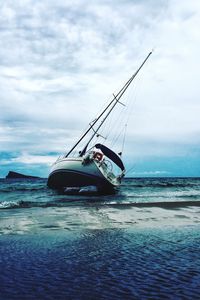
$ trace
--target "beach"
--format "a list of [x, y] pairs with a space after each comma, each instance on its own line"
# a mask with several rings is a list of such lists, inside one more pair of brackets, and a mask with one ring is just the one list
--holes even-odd
[[125, 179], [119, 191], [113, 195], [69, 195], [65, 193], [58, 193], [47, 188], [45, 180], [0, 180], [0, 261], [1, 265], [0, 282], [0, 299], [172, 299], [198, 299], [200, 284], [200, 259], [199, 255], [200, 225], [200, 178], [141, 178], [139, 179]]

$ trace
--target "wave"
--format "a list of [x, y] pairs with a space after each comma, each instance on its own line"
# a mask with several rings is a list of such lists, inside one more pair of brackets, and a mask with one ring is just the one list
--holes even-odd
[[135, 188], [152, 187], [152, 188], [156, 187], [161, 188], [178, 188], [193, 187], [197, 188], [198, 186], [200, 189], [200, 182], [196, 183], [172, 183], [162, 182], [154, 183], [156, 182], [144, 183], [146, 182], [140, 183], [136, 183], [130, 182], [132, 183], [124, 182], [120, 185], [126, 188], [130, 188], [128, 187]]
[[45, 187], [39, 187], [33, 188], [34, 187], [29, 188], [31, 187], [24, 188], [26, 187], [19, 188], [21, 187], [10, 187], [8, 188], [4, 188], [0, 189], [0, 193], [5, 193], [20, 192], [30, 192], [45, 191], [48, 189]]
[[[200, 191], [200, 179], [195, 178], [189, 179], [148, 179], [144, 178], [140, 179], [131, 179], [125, 178], [122, 183], [120, 188], [125, 191], [129, 191], [130, 189], [133, 193], [135, 189], [153, 188], [158, 188], [164, 191], [167, 188], [172, 190], [177, 188], [178, 189], [192, 189], [192, 188]], [[45, 179], [36, 182], [24, 180], [19, 182], [18, 181], [14, 181], [8, 184], [4, 180], [0, 186], [0, 193], [5, 194], [3, 193], [22, 192], [34, 192], [47, 191], [48, 189]], [[73, 193], [72, 189], [71, 193]]]
[[17, 201], [4, 201], [0, 203], [0, 209], [4, 209], [15, 208], [20, 208], [20, 200], [19, 202]]
[[90, 206], [90, 208], [92, 204], [96, 207], [100, 208], [101, 207], [107, 207], [124, 208], [133, 207], [144, 208], [148, 207], [150, 208], [157, 207], [167, 209], [171, 209], [182, 208], [191, 206], [192, 207], [200, 207], [200, 200], [196, 200], [180, 201], [171, 201], [161, 202], [163, 201], [155, 202], [120, 202], [116, 201], [106, 202], [88, 200], [84, 201], [76, 200], [66, 201], [66, 199], [63, 200], [46, 202], [21, 201], [4, 201], [0, 203], [0, 209], [9, 209], [38, 208], [61, 207], [78, 206], [76, 205]]
[[[4, 201], [0, 203], [0, 209], [5, 209], [22, 208], [34, 208], [41, 207], [39, 208], [57, 207], [65, 207], [70, 206], [70, 202], [62, 201], [42, 202], [36, 201], [25, 201], [21, 200], [19, 201]], [[72, 201], [71, 204], [72, 206]], [[74, 202], [73, 203], [74, 205]]]
[[122, 186], [127, 187], [149, 187], [168, 188], [176, 188], [193, 187], [199, 187], [200, 189], [200, 178], [196, 177], [197, 178], [125, 178], [122, 183]]
[[[133, 193], [133, 194], [124, 193], [125, 197], [131, 199], [137, 199], [135, 198], [142, 199], [158, 198], [169, 199], [174, 199], [178, 198], [183, 199], [191, 198], [196, 199], [200, 199], [200, 191], [191, 191], [187, 192], [178, 192], [162, 193], [152, 193], [144, 194], [146, 193], [140, 194]], [[118, 199], [120, 196], [121, 195], [118, 195]]]
[[166, 209], [175, 209], [189, 207], [200, 207], [200, 201], [169, 201], [167, 202], [138, 202], [116, 203], [106, 204], [106, 206], [111, 206], [117, 208], [126, 208], [130, 207], [147, 208], [151, 208], [156, 207]]

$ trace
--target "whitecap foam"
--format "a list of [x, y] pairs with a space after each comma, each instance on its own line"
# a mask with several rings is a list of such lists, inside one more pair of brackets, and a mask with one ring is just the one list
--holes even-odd
[[2, 201], [4, 202], [0, 202], [0, 209], [2, 209], [15, 208], [20, 207], [20, 202], [18, 201]]

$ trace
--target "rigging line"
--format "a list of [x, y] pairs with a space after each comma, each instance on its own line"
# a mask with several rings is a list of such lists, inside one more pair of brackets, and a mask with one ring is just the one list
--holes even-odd
[[81, 156], [85, 153], [87, 148], [89, 144], [96, 135], [98, 131], [103, 124], [107, 118], [108, 116], [114, 108], [118, 102], [119, 101], [116, 101], [111, 108], [105, 117], [100, 124], [91, 137], [86, 145], [82, 151], [80, 155]]
[[[116, 98], [119, 96], [119, 100], [121, 98], [120, 94], [122, 93], [124, 89], [127, 89], [131, 82], [137, 74], [139, 72], [135, 73], [134, 74], [125, 84], [120, 90], [113, 98], [110, 102], [102, 112], [92, 123], [86, 131], [77, 142], [66, 155], [65, 157], [68, 157], [69, 155], [83, 139], [87, 134], [99, 120], [107, 110], [113, 103], [115, 100], [117, 104]], [[150, 55], [151, 54], [149, 54], [145, 61], [147, 60]], [[144, 65], [144, 62], [143, 63]], [[140, 68], [141, 70], [141, 67]]]
[[[107, 128], [105, 126], [106, 126], [110, 129], [108, 130], [107, 130], [106, 139], [108, 139], [108, 137], [112, 135], [112, 137], [110, 143], [111, 147], [114, 146], [119, 139], [121, 135], [122, 135], [124, 130], [124, 125], [126, 124], [126, 120], [124, 123], [124, 114], [129, 110], [129, 114], [130, 112], [130, 111], [128, 108], [128, 104], [131, 100], [132, 96], [131, 98], [129, 94], [127, 99], [126, 97], [126, 104], [124, 104], [122, 105], [126, 107], [122, 107], [118, 106], [118, 111], [116, 116], [114, 117], [116, 118], [109, 118], [109, 125], [108, 122], [104, 125], [103, 131], [104, 130]], [[121, 131], [119, 132], [118, 128], [120, 128], [122, 127]], [[118, 124], [117, 128], [116, 125], [116, 124]], [[127, 101], [128, 98], [128, 103]], [[102, 132], [101, 133], [102, 135]]]
[[127, 173], [128, 173], [134, 169], [135, 165], [133, 165], [133, 166], [126, 171], [125, 170], [125, 175], [127, 175]]
[[[122, 135], [123, 135], [124, 131], [124, 127], [127, 122], [126, 120], [127, 118], [128, 117], [124, 118], [124, 117], [127, 113], [129, 114], [130, 112], [129, 103], [132, 97], [131, 98], [129, 94], [126, 102], [127, 103], [125, 109], [121, 110], [118, 112], [118, 116], [116, 118], [118, 126], [118, 128], [122, 128], [122, 129], [119, 134], [117, 129], [117, 132], [116, 130], [116, 126], [113, 127], [109, 133], [110, 135], [112, 130], [113, 136], [112, 141], [112, 145], [114, 146]], [[115, 131], [113, 130], [114, 128], [115, 130]]]
[[[119, 126], [118, 127], [118, 128], [123, 126], [123, 127], [119, 134], [118, 131], [115, 131], [114, 133], [113, 131], [113, 127], [109, 132], [109, 136], [111, 133], [112, 131], [113, 133], [112, 143], [111, 144], [112, 146], [110, 147], [113, 147], [121, 137], [123, 134], [123, 140], [122, 144], [123, 144], [122, 152], [124, 151], [125, 141], [124, 139], [126, 134], [127, 126], [129, 122], [130, 117], [132, 112], [132, 108], [135, 102], [136, 98], [136, 93], [135, 95], [136, 90], [134, 88], [134, 91], [132, 90], [131, 89], [131, 93], [128, 94], [126, 106], [123, 116], [121, 111], [116, 119]], [[127, 115], [124, 121], [124, 114], [128, 114]], [[132, 93], [134, 92], [134, 94]], [[116, 130], [116, 127], [115, 128]]]
[[[119, 101], [122, 96], [125, 92], [131, 83], [134, 78], [133, 76], [131, 81], [129, 81], [129, 83], [124, 88], [118, 97], [118, 99], [114, 94], [114, 98], [115, 102], [104, 118], [96, 130], [94, 130], [94, 132], [92, 136], [89, 140], [88, 142], [82, 151], [80, 155], [81, 157], [86, 151], [87, 147], [92, 140], [98, 132], [101, 127], [106, 120], [107, 118], [115, 107], [116, 105], [116, 104], [120, 103], [121, 104]], [[139, 72], [137, 71], [135, 74], [136, 74]], [[146, 59], [147, 61], [147, 58]], [[144, 65], [144, 62], [143, 63]], [[140, 68], [141, 70], [141, 67]]]
[[111, 105], [114, 101], [115, 99], [114, 97], [111, 101], [99, 116], [99, 117], [95, 119], [92, 123], [92, 125], [90, 122], [89, 127], [77, 142], [65, 156], [66, 157], [68, 157], [77, 146], [83, 139], [88, 133], [92, 128], [93, 132], [94, 130], [96, 135], [97, 131], [97, 130], [95, 131], [93, 127], [94, 127], [94, 126], [99, 120]]
[[[134, 103], [136, 98], [136, 95], [135, 95], [137, 91], [136, 89], [137, 85], [134, 85], [134, 89], [131, 89], [130, 92], [127, 93], [126, 102], [125, 101], [126, 107], [124, 108], [120, 107], [122, 108], [118, 111], [118, 114], [113, 121], [117, 121], [118, 126], [117, 127], [120, 128], [123, 126], [124, 129], [125, 123], [126, 125], [129, 121]], [[116, 123], [114, 123], [114, 126], [110, 126], [110, 130], [108, 131], [107, 138], [112, 134], [111, 147], [115, 145], [123, 131], [123, 129], [121, 130], [120, 135], [116, 129]], [[124, 120], [124, 115], [127, 114], [126, 120]], [[137, 82], [138, 78], [136, 78], [136, 80]], [[132, 101], [133, 99], [134, 97], [134, 101]], [[109, 125], [113, 125], [113, 123]]]
[[127, 122], [128, 124], [133, 111], [133, 103], [134, 105], [137, 101], [138, 96], [140, 93], [140, 89], [142, 82], [143, 78], [142, 77], [142, 81], [140, 77], [140, 80], [137, 79], [137, 85], [135, 85], [136, 89], [135, 88], [134, 100], [130, 103], [130, 107], [129, 111], [127, 115]]
[[[114, 121], [110, 125], [110, 129], [106, 137], [110, 136], [112, 133], [112, 138], [110, 142], [111, 148], [118, 142], [122, 135], [125, 138], [127, 126], [130, 120], [130, 118], [132, 114], [133, 106], [136, 100], [138, 92], [138, 84], [134, 85], [134, 89], [128, 90], [131, 92], [128, 92], [126, 99], [126, 107], [124, 108], [121, 107], [116, 118], [115, 116], [115, 120], [111, 120]], [[125, 140], [124, 143], [123, 147], [121, 151], [124, 152]], [[116, 129], [122, 127], [122, 129], [120, 132], [117, 130]], [[127, 120], [124, 120], [124, 114], [128, 114], [127, 115], [125, 119]], [[116, 120], [118, 125], [116, 128], [116, 123], [113, 124]], [[140, 83], [140, 82], [138, 78], [135, 79]], [[119, 110], [119, 105], [118, 108]], [[123, 114], [122, 112], [123, 109]], [[126, 129], [125, 127], [126, 125]]]
[[127, 124], [125, 124], [124, 133], [123, 141], [122, 145], [122, 149], [121, 154], [122, 155], [124, 149], [126, 134], [127, 128]]
[[122, 120], [123, 119], [119, 120], [117, 128], [117, 130], [119, 126], [121, 129], [119, 132], [118, 130], [113, 132], [113, 134], [112, 138], [110, 142], [111, 148], [115, 146], [115, 145], [118, 141], [123, 136], [124, 128], [124, 124], [122, 124]]
[[[109, 112], [99, 126], [97, 130], [98, 131], [103, 124], [106, 119], [113, 109], [118, 102], [129, 86], [133, 80], [139, 72], [148, 59], [152, 53], [152, 50], [147, 56], [143, 62], [137, 70], [116, 95], [114, 97], [111, 101], [99, 116], [83, 135], [71, 149], [67, 154], [65, 157], [69, 157], [68, 156], [76, 147], [82, 140], [93, 127], [99, 120], [107, 110], [113, 103], [115, 101], [114, 105], [113, 106], [110, 110]], [[94, 135], [93, 133], [91, 140], [90, 138], [89, 142], [93, 139]], [[87, 146], [89, 144], [88, 142]]]
[[[127, 124], [125, 124], [121, 131], [118, 134], [112, 142], [110, 147], [113, 148], [118, 141], [118, 140], [122, 138], [121, 150], [120, 152], [119, 148], [118, 146], [118, 151], [117, 151], [119, 156], [122, 156], [123, 150], [124, 150], [125, 138], [127, 126]], [[122, 136], [123, 134], [123, 138]]]
[[[103, 135], [107, 136], [106, 137], [107, 140], [111, 135], [115, 137], [114, 138], [112, 136], [112, 139], [108, 142], [111, 144], [113, 144], [113, 139], [117, 138], [114, 136], [117, 136], [118, 139], [119, 134], [120, 134], [118, 130], [118, 128], [121, 128], [120, 124], [121, 122], [120, 118], [121, 112], [117, 119], [116, 117], [114, 118], [110, 118], [109, 120], [109, 124], [107, 121], [107, 123], [104, 127], [102, 132], [104, 131], [107, 133]], [[116, 131], [117, 128], [117, 133]], [[117, 123], [117, 127], [116, 125]]]

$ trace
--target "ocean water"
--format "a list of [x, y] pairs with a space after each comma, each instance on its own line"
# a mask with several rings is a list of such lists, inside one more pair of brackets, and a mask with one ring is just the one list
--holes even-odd
[[46, 188], [46, 179], [30, 180], [0, 180], [0, 299], [139, 299], [200, 299], [200, 178], [140, 178], [134, 179], [126, 178], [120, 188], [115, 194], [107, 195], [97, 195], [91, 188], [81, 190], [78, 194], [73, 191], [57, 192]]

